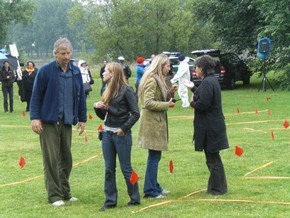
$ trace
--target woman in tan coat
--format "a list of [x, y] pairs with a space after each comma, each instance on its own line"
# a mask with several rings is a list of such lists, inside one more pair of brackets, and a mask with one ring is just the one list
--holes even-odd
[[165, 81], [165, 77], [170, 69], [170, 62], [168, 56], [163, 54], [159, 54], [154, 59], [150, 67], [143, 76], [139, 88], [139, 96], [141, 104], [141, 114], [138, 138], [138, 144], [141, 148], [148, 149], [148, 155], [144, 186], [143, 190], [144, 192], [144, 197], [160, 198], [164, 198], [164, 195], [170, 193], [170, 191], [164, 190], [159, 184], [157, 180], [158, 169], [158, 165], [161, 158], [161, 151], [168, 151], [168, 129], [167, 110], [175, 105], [171, 96], [173, 96], [173, 92], [177, 90], [177, 86], [175, 84], [169, 91]]

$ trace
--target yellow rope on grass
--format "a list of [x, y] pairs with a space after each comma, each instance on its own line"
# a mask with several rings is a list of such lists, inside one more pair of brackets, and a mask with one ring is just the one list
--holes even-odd
[[264, 168], [273, 163], [273, 161], [270, 162], [259, 167], [245, 174], [243, 177], [246, 177], [252, 173], [263, 168]]
[[186, 195], [178, 199], [174, 200], [172, 200], [161, 202], [147, 206], [140, 209], [136, 211], [132, 211], [132, 213], [136, 213], [152, 208], [164, 205], [170, 203], [178, 201], [180, 201], [184, 198], [189, 197], [195, 194], [205, 191], [207, 189], [201, 189], [203, 190], [199, 190]]
[[[17, 185], [23, 184], [30, 181], [44, 177], [42, 176], [44, 175], [40, 175], [38, 176], [37, 176], [23, 180], [16, 182], [9, 183], [5, 184], [0, 184], [0, 188], [3, 187]], [[89, 161], [96, 158], [102, 154], [103, 153], [100, 153], [92, 157], [86, 159], [80, 162], [73, 165], [73, 167], [76, 167]]]

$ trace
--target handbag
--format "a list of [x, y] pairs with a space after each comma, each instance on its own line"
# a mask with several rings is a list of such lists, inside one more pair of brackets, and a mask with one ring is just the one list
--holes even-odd
[[92, 90], [92, 89], [89, 83], [84, 83], [83, 85], [85, 93], [93, 91]]

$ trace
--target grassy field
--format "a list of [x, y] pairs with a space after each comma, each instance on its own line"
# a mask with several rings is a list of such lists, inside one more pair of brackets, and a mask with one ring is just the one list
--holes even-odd
[[[2, 92], [0, 98], [0, 194], [0, 217], [165, 217], [290, 217], [290, 128], [284, 128], [283, 124], [286, 119], [290, 122], [290, 92], [269, 89], [265, 92], [258, 92], [261, 79], [253, 78], [249, 87], [243, 87], [240, 83], [235, 91], [222, 90], [223, 104], [223, 110], [225, 115], [230, 148], [221, 152], [226, 172], [229, 189], [229, 193], [223, 196], [213, 197], [202, 192], [206, 187], [209, 174], [206, 167], [203, 153], [194, 151], [192, 142], [193, 126], [192, 128], [193, 110], [189, 108], [182, 110], [180, 102], [168, 112], [169, 120], [169, 142], [170, 151], [163, 153], [159, 169], [159, 181], [162, 186], [172, 192], [167, 198], [162, 200], [142, 199], [141, 205], [136, 207], [125, 207], [129, 200], [124, 180], [118, 164], [117, 175], [119, 196], [117, 208], [103, 212], [98, 211], [104, 201], [103, 185], [104, 175], [104, 163], [101, 151], [100, 142], [97, 138], [97, 128], [102, 123], [95, 115], [93, 109], [93, 102], [99, 100], [100, 80], [96, 78], [93, 91], [87, 99], [88, 113], [93, 116], [93, 120], [88, 120], [85, 133], [79, 137], [74, 127], [73, 134], [73, 148], [74, 166], [70, 181], [73, 195], [79, 198], [79, 202], [68, 202], [64, 207], [56, 208], [47, 203], [47, 197], [44, 185], [42, 159], [38, 136], [32, 132], [30, 125], [29, 114], [24, 114], [25, 103], [21, 103], [17, 96], [15, 86], [15, 113], [4, 113], [2, 108], [3, 102]], [[139, 182], [141, 196], [143, 186], [147, 155], [147, 151], [135, 146], [138, 123], [133, 128], [132, 164], [134, 169], [140, 176]], [[235, 155], [235, 145], [240, 147], [245, 151], [241, 157]], [[18, 164], [21, 155], [25, 158], [26, 164], [22, 169]], [[174, 172], [170, 174], [168, 164], [171, 159], [174, 165]], [[134, 84], [133, 77], [129, 83]]]

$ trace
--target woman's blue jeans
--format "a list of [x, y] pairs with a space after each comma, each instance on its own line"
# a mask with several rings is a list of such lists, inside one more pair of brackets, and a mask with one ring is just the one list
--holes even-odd
[[161, 151], [150, 150], [149, 148], [148, 153], [147, 166], [146, 170], [144, 188], [143, 187], [144, 197], [155, 197], [159, 195], [160, 195], [163, 190], [159, 184], [157, 180], [158, 170], [158, 166], [159, 162], [161, 159]]
[[140, 203], [140, 196], [137, 182], [133, 186], [130, 182], [130, 178], [132, 173], [131, 161], [132, 136], [130, 131], [123, 136], [119, 136], [114, 133], [110, 131], [103, 131], [102, 146], [103, 154], [105, 162], [105, 177], [104, 190], [106, 197], [105, 201], [104, 206], [113, 206], [117, 205], [118, 193], [116, 183], [116, 156], [118, 155], [120, 165], [127, 187], [127, 191], [130, 198], [130, 203]]

